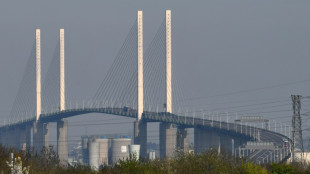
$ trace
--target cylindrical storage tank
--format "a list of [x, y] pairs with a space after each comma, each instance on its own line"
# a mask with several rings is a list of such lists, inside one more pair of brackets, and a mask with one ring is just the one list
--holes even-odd
[[137, 160], [139, 160], [140, 152], [140, 145], [129, 145], [129, 151], [130, 155], [135, 156]]
[[155, 160], [156, 156], [155, 155], [155, 151], [150, 151], [149, 154], [149, 159], [151, 160]]
[[84, 136], [80, 138], [82, 139], [81, 146], [82, 144], [82, 149], [87, 149], [88, 137], [89, 136]]
[[109, 144], [109, 140], [108, 139], [101, 137], [103, 138], [97, 139], [96, 138], [96, 142], [100, 143], [99, 144], [99, 165], [107, 165], [109, 164], [108, 157]]
[[81, 139], [82, 153], [83, 159], [83, 163], [85, 164], [89, 164], [88, 157], [89, 159], [88, 150], [88, 137], [86, 136], [85, 136], [81, 137]]
[[94, 141], [89, 141], [88, 145], [89, 155], [89, 165], [96, 170], [99, 169], [99, 144], [101, 143]]
[[128, 147], [131, 143], [131, 139], [129, 138], [116, 138], [112, 139], [112, 149], [111, 147], [112, 156], [111, 160], [112, 165], [116, 164], [119, 160], [124, 160], [129, 157], [129, 152]]

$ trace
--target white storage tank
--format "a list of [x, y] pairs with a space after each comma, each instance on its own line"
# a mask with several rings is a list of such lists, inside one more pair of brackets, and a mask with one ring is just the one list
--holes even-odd
[[100, 143], [99, 144], [99, 165], [107, 165], [109, 164], [108, 157], [109, 144], [109, 140], [104, 136], [100, 137], [102, 138], [96, 139], [96, 142]]
[[83, 163], [85, 164], [89, 164], [88, 158], [89, 160], [88, 149], [88, 136], [82, 136], [81, 139], [82, 153], [83, 159]]
[[122, 139], [120, 136], [115, 136], [117, 137], [112, 139], [111, 155], [111, 163], [112, 165], [116, 164], [119, 160], [124, 160], [129, 157], [129, 150], [128, 148], [131, 143], [131, 138], [130, 138], [126, 136], [125, 135]]
[[99, 145], [100, 143], [94, 140], [95, 139], [91, 140], [89, 139], [88, 147], [89, 153], [89, 165], [96, 170], [99, 169]]
[[155, 152], [156, 151], [150, 151], [149, 154], [149, 159], [151, 160], [155, 160], [156, 159]]
[[130, 155], [134, 155], [135, 156], [137, 160], [139, 160], [140, 152], [140, 145], [129, 145], [129, 151]]

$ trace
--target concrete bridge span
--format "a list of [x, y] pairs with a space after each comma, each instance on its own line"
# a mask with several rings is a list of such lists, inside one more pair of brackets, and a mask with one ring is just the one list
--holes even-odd
[[[260, 163], [268, 161], [265, 159], [275, 160], [275, 157], [268, 156], [277, 156], [279, 159], [281, 150], [281, 160], [288, 157], [290, 154], [289, 150], [291, 146], [284, 143], [283, 139], [289, 138], [281, 134], [264, 129], [240, 124], [184, 116], [172, 114], [167, 112], [152, 112], [144, 111], [142, 117], [143, 126], [138, 130], [144, 132], [144, 137], [140, 138], [141, 150], [141, 156], [146, 156], [147, 152], [146, 144], [147, 140], [147, 122], [160, 122], [160, 151], [161, 157], [170, 156], [178, 149], [189, 149], [189, 142], [188, 128], [194, 128], [194, 152], [200, 153], [210, 149], [215, 149], [221, 152], [229, 153], [236, 156], [245, 157], [247, 156], [249, 160]], [[67, 160], [68, 150], [67, 144], [68, 138], [67, 131], [68, 123], [66, 119], [72, 117], [90, 113], [101, 113], [132, 118], [137, 118], [137, 110], [133, 109], [124, 111], [124, 108], [96, 108], [85, 108], [69, 109], [48, 114], [41, 114], [40, 118], [37, 122], [35, 116], [34, 118], [13, 124], [0, 127], [0, 143], [20, 149], [25, 149], [30, 146], [31, 140], [35, 148], [40, 149], [45, 146], [48, 146], [49, 132], [48, 124], [51, 122], [57, 122], [57, 145], [58, 153], [62, 155], [61, 159]], [[254, 147], [246, 149], [247, 142], [265, 142], [272, 143], [271, 147], [264, 148]], [[31, 127], [33, 131], [33, 140], [30, 139]]]

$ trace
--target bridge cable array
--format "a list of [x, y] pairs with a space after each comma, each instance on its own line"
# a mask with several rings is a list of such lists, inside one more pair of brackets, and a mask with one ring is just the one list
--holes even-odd
[[[135, 20], [113, 63], [99, 88], [95, 94], [91, 103], [88, 107], [122, 107], [127, 106], [134, 109], [137, 108], [137, 21]], [[145, 97], [144, 104], [145, 110], [161, 112], [165, 110], [164, 106], [165, 102], [166, 89], [166, 37], [165, 18], [161, 23], [154, 37], [144, 53], [144, 93]], [[19, 91], [14, 103], [10, 116], [15, 122], [27, 118], [31, 118], [35, 116], [35, 112], [36, 102], [35, 98], [36, 94], [35, 77], [35, 64], [36, 52], [34, 43], [26, 68], [22, 82], [21, 82]], [[59, 111], [60, 71], [59, 62], [59, 43], [58, 41], [42, 86], [42, 114], [52, 112]], [[176, 83], [175, 77], [173, 77], [172, 90], [173, 102], [173, 110], [179, 110], [176, 102], [183, 101], [179, 98], [184, 98], [180, 85]], [[171, 60], [175, 63], [175, 58]]]
[[135, 62], [137, 55], [137, 50], [136, 52], [137, 44], [137, 37], [136, 39], [137, 31], [136, 32], [137, 25], [137, 21], [135, 21], [130, 30], [122, 46], [112, 64], [108, 72], [94, 96], [93, 99], [95, 105], [99, 103], [102, 105], [102, 101], [106, 107], [113, 107], [116, 105], [132, 105], [132, 107], [136, 106], [137, 101], [136, 100], [136, 96], [131, 94], [136, 93], [132, 91], [134, 90], [138, 91], [132, 87], [137, 80], [135, 76], [137, 71], [137, 66]]
[[23, 76], [23, 77], [19, 86], [19, 89], [13, 104], [9, 117], [9, 122], [13, 123], [18, 121], [22, 119], [27, 119], [34, 115], [35, 111], [35, 104], [36, 100], [35, 98], [36, 90], [35, 83], [36, 79], [35, 66], [35, 58], [36, 52], [35, 47], [35, 43], [34, 41], [26, 66]]
[[46, 113], [54, 111], [54, 112], [59, 110], [59, 105], [60, 98], [59, 94], [60, 88], [60, 68], [59, 63], [60, 65], [59, 52], [60, 45], [58, 41], [55, 50], [47, 72], [43, 83], [42, 94], [42, 113]]

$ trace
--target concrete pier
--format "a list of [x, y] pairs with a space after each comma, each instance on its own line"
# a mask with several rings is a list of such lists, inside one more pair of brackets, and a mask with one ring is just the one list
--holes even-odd
[[26, 150], [27, 146], [27, 135], [26, 126], [23, 126], [19, 128], [18, 131], [19, 136], [18, 139], [19, 137], [18, 144], [18, 149], [22, 150]]
[[7, 130], [1, 132], [1, 144], [5, 146], [8, 146], [8, 139], [9, 129], [5, 129]]
[[176, 146], [178, 151], [182, 152], [186, 152], [185, 153], [189, 151], [189, 141], [188, 128], [180, 127], [178, 127], [177, 130], [177, 138], [176, 142], [177, 144]]
[[4, 142], [4, 134], [3, 136], [4, 133], [0, 131], [0, 144], [2, 144], [3, 146]]
[[20, 139], [20, 133], [21, 131], [19, 127], [14, 127], [13, 130], [13, 134], [10, 135], [13, 141], [12, 142], [11, 147], [14, 147], [15, 149], [19, 149], [19, 142], [20, 144], [19, 139], [20, 141], [19, 137]]
[[15, 133], [13, 132], [15, 132], [14, 128], [10, 128], [8, 129], [7, 138], [7, 146], [10, 147], [14, 147], [15, 143], [15, 138], [14, 140]]
[[213, 131], [203, 129], [199, 128], [194, 128], [194, 139], [195, 153], [201, 153], [211, 149], [216, 149], [219, 153], [221, 149], [220, 137], [218, 134]]
[[234, 141], [232, 137], [231, 136], [227, 135], [226, 135], [221, 134], [220, 137], [220, 142], [221, 148], [220, 146], [221, 153], [223, 153], [232, 154], [234, 150], [233, 151], [234, 143], [233, 145]]
[[49, 145], [49, 135], [48, 124], [43, 123], [39, 122], [34, 122], [33, 127], [33, 143], [34, 149], [38, 152], [40, 152], [41, 151], [43, 147], [48, 147]]
[[7, 147], [11, 147], [16, 149], [18, 148], [19, 138], [19, 129], [15, 128], [17, 127], [14, 127], [7, 129], [5, 132], [3, 140], [4, 141], [4, 145]]
[[40, 152], [43, 147], [43, 124], [39, 122], [34, 122], [33, 125], [33, 146], [35, 150], [35, 151]]
[[140, 156], [144, 158], [147, 157], [147, 122], [146, 122], [142, 120], [138, 121], [135, 121], [134, 124], [134, 144], [139, 144], [140, 146]]
[[44, 147], [48, 147], [49, 145], [49, 124], [48, 123], [44, 123], [43, 126], [43, 143]]
[[208, 140], [207, 135], [206, 130], [205, 130], [198, 128], [194, 128], [194, 149], [195, 153], [200, 153], [205, 151], [208, 150], [207, 143], [208, 145], [207, 138]]
[[5, 133], [7, 132], [3, 131], [0, 131], [0, 143], [1, 145], [5, 145]]
[[173, 156], [176, 150], [176, 134], [177, 130], [176, 126], [170, 123], [160, 123], [159, 132], [160, 130], [160, 158], [171, 157]]
[[67, 161], [68, 159], [68, 130], [67, 132], [68, 126], [68, 121], [64, 119], [63, 119], [57, 122], [57, 151], [59, 158], [63, 163]]
[[31, 125], [27, 125], [25, 126], [26, 138], [26, 150], [30, 148], [31, 148], [32, 144], [31, 146], [31, 134], [32, 126]]

